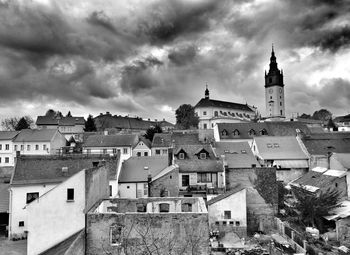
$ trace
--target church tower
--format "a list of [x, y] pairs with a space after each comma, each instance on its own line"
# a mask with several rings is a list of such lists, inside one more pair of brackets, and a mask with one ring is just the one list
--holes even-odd
[[266, 118], [273, 120], [279, 120], [285, 118], [285, 109], [284, 90], [283, 75], [283, 71], [278, 69], [274, 49], [272, 44], [272, 50], [270, 60], [270, 68], [267, 74], [265, 70], [265, 91], [266, 113]]

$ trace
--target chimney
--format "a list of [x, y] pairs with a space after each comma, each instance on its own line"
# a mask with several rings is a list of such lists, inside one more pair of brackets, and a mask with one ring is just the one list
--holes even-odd
[[148, 197], [152, 196], [151, 195], [150, 192], [151, 194], [151, 184], [152, 178], [151, 174], [149, 170], [149, 167], [146, 167], [145, 165], [144, 170], [147, 171], [148, 171], [147, 180], [147, 182], [148, 186], [147, 184], [148, 192]]
[[163, 118], [163, 121], [165, 121], [165, 118]]
[[256, 168], [256, 164], [252, 164], [251, 166], [252, 168]]

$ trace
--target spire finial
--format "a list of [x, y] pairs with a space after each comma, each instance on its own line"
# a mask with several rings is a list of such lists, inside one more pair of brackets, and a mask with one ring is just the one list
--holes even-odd
[[272, 51], [274, 54], [274, 44], [272, 42]]
[[205, 98], [209, 99], [209, 94], [208, 85], [206, 81], [206, 87], [205, 94]]

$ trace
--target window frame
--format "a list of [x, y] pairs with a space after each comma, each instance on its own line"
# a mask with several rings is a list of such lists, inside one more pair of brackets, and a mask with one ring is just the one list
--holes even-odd
[[66, 199], [67, 197], [67, 202], [73, 202], [75, 198], [74, 193], [74, 188], [67, 188]]
[[[39, 198], [39, 192], [27, 192], [26, 195], [26, 204], [28, 204], [35, 200], [35, 199]], [[28, 201], [28, 196], [33, 196], [29, 199]]]
[[225, 210], [224, 213], [224, 219], [232, 219], [232, 216], [231, 211], [227, 210]]

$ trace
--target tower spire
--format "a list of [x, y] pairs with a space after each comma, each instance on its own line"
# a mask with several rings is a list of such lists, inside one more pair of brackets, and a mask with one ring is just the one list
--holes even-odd
[[205, 97], [207, 99], [209, 99], [209, 92], [207, 82], [206, 83]]

